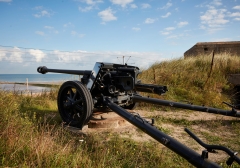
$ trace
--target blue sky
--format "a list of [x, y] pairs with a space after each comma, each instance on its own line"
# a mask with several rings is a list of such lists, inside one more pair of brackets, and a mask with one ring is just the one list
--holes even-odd
[[42, 64], [50, 68], [75, 69], [91, 70], [96, 62], [103, 62], [122, 63], [124, 58], [124, 62], [142, 68], [146, 68], [153, 63], [168, 59], [179, 58], [183, 56], [184, 52], [198, 42], [225, 41], [240, 41], [240, 0], [208, 0], [204, 1], [184, 0], [104, 0], [60, 0], [56, 1], [42, 0], [0, 0], [0, 73], [36, 73], [36, 68]]

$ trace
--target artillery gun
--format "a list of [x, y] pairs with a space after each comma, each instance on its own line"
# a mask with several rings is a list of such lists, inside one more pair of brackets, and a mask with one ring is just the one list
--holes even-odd
[[92, 70], [74, 70], [50, 69], [44, 66], [37, 67], [37, 72], [44, 74], [48, 72], [81, 75], [81, 81], [67, 81], [61, 85], [58, 93], [57, 102], [59, 112], [63, 121], [68, 125], [82, 129], [83, 126], [87, 124], [91, 117], [93, 112], [93, 109], [108, 108], [115, 112], [122, 117], [173, 151], [184, 158], [193, 165], [197, 167], [220, 167], [219, 165], [209, 160], [208, 159], [208, 153], [217, 150], [223, 150], [230, 156], [227, 162], [229, 166], [235, 161], [240, 165], [240, 159], [237, 155], [237, 153], [223, 146], [215, 145], [209, 145], [202, 142], [199, 138], [186, 128], [185, 131], [202, 146], [206, 149], [200, 155], [193, 150], [157, 129], [152, 122], [147, 121], [140, 116], [126, 111], [129, 109], [134, 109], [139, 102], [143, 102], [157, 104], [167, 106], [217, 114], [236, 117], [240, 117], [240, 112], [236, 111], [238, 106], [235, 106], [225, 103], [233, 109], [227, 110], [181, 103], [171, 101], [156, 99], [142, 96], [137, 92], [144, 92], [153, 93], [161, 95], [168, 91], [166, 86], [147, 84], [143, 84], [137, 77], [140, 72], [139, 68], [135, 66], [124, 65], [118, 64], [97, 62]]

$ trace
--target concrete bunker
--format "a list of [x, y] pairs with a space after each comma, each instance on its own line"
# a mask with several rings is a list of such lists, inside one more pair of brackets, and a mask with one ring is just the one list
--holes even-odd
[[215, 54], [225, 54], [236, 55], [240, 55], [240, 41], [231, 41], [227, 42], [199, 42], [197, 43], [192, 47], [184, 53], [184, 57], [200, 56], [204, 55], [208, 56], [209, 55], [214, 51]]

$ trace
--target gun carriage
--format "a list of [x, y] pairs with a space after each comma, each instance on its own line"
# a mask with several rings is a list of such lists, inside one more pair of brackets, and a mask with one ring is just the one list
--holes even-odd
[[83, 126], [87, 124], [91, 117], [93, 112], [93, 109], [108, 108], [115, 112], [122, 117], [170, 149], [184, 158], [193, 165], [197, 167], [222, 167], [217, 164], [209, 160], [208, 159], [208, 153], [217, 150], [223, 150], [230, 156], [227, 162], [229, 166], [235, 161], [240, 165], [240, 159], [237, 155], [237, 153], [223, 146], [215, 145], [209, 145], [202, 142], [199, 138], [186, 128], [185, 131], [202, 146], [206, 149], [200, 155], [193, 150], [157, 129], [154, 124], [147, 121], [140, 116], [131, 113], [126, 110], [133, 109], [137, 106], [138, 102], [143, 102], [157, 104], [167, 106], [217, 114], [236, 117], [240, 117], [240, 113], [235, 109], [239, 106], [235, 106], [225, 103], [231, 107], [231, 110], [227, 110], [181, 103], [157, 99], [142, 96], [137, 92], [144, 92], [153, 93], [161, 95], [168, 91], [166, 86], [147, 84], [143, 84], [137, 77], [140, 72], [139, 68], [135, 66], [124, 65], [108, 63], [103, 63], [97, 62], [92, 70], [74, 70], [50, 69], [44, 66], [37, 67], [37, 72], [44, 74], [48, 72], [81, 75], [81, 81], [67, 81], [61, 85], [58, 94], [57, 103], [59, 112], [62, 119], [67, 125], [73, 126], [82, 129]]

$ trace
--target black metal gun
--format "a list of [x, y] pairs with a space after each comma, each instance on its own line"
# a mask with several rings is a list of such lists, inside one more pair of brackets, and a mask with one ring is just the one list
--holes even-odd
[[138, 115], [134, 115], [128, 112], [126, 109], [134, 109], [139, 102], [144, 102], [192, 110], [236, 117], [240, 117], [240, 114], [233, 105], [231, 110], [227, 110], [181, 103], [145, 97], [141, 96], [138, 92], [144, 92], [153, 93], [161, 95], [167, 92], [167, 87], [163, 86], [148, 84], [144, 84], [136, 78], [140, 72], [139, 68], [134, 66], [97, 62], [92, 70], [74, 70], [52, 69], [48, 69], [47, 67], [43, 66], [37, 68], [37, 72], [44, 74], [48, 72], [72, 74], [81, 75], [81, 81], [68, 81], [62, 84], [59, 90], [57, 101], [59, 113], [63, 121], [68, 125], [81, 128], [88, 123], [93, 112], [93, 108], [109, 108], [125, 119], [145, 132], [161, 143], [181, 156], [196, 167], [221, 167], [218, 165], [208, 160], [208, 153], [212, 150], [222, 150], [231, 156], [230, 157], [226, 164], [231, 165], [234, 160], [240, 165], [240, 160], [237, 156], [237, 152], [234, 152], [227, 148], [222, 146], [212, 145], [207, 145], [202, 142], [192, 133], [187, 128], [186, 130], [189, 134], [192, 137], [203, 146], [206, 148], [201, 155], [192, 150], [171, 137], [158, 130], [153, 124], [148, 122]]

